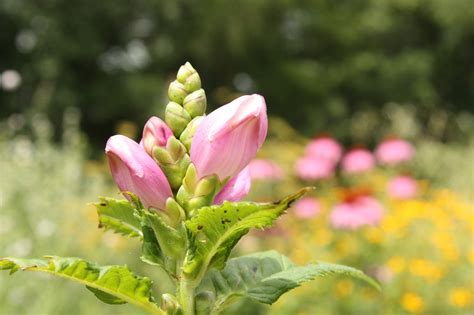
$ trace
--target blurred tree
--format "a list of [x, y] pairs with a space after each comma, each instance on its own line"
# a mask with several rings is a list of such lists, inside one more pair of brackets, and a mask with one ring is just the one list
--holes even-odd
[[350, 137], [349, 118], [360, 109], [376, 109], [388, 102], [412, 103], [422, 110], [431, 111], [436, 106], [453, 112], [474, 111], [474, 14], [471, 0], [294, 0], [185, 1], [133, 0], [128, 1], [62, 0], [21, 1], [15, 0], [1, 0], [0, 5], [0, 73], [11, 68], [21, 75], [21, 85], [10, 89], [4, 75], [0, 82], [0, 118], [15, 112], [46, 112], [59, 129], [63, 109], [72, 106], [80, 108], [82, 115], [82, 128], [96, 145], [102, 146], [104, 139], [113, 133], [114, 124], [120, 120], [131, 120], [141, 125], [149, 115], [161, 111], [166, 103], [166, 87], [178, 66], [188, 60], [200, 71], [212, 108], [224, 103], [239, 93], [257, 92], [266, 96], [270, 113], [285, 118], [308, 136], [326, 130], [343, 139]]

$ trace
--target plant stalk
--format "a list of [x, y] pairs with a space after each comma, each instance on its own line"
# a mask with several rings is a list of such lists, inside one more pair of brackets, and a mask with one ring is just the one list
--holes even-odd
[[192, 283], [186, 280], [187, 279], [182, 279], [180, 282], [180, 287], [179, 291], [180, 295], [179, 295], [181, 306], [183, 309], [185, 315], [195, 315], [195, 300], [194, 295], [195, 287], [194, 283]]

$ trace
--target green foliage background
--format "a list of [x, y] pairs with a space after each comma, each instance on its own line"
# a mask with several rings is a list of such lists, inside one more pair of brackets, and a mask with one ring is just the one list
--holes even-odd
[[60, 135], [60, 123], [64, 109], [77, 106], [82, 114], [81, 127], [97, 148], [102, 148], [105, 139], [114, 132], [114, 124], [120, 120], [130, 120], [141, 126], [150, 114], [159, 114], [164, 109], [166, 86], [180, 64], [187, 60], [193, 63], [200, 73], [212, 107], [222, 105], [239, 93], [257, 92], [266, 96], [270, 114], [283, 117], [305, 134], [311, 136], [322, 131], [328, 131], [347, 142], [352, 131], [347, 127], [350, 117], [362, 110], [377, 110], [387, 102], [408, 103], [415, 106], [421, 119], [421, 129], [429, 125], [428, 114], [440, 110], [448, 113], [448, 130], [440, 136], [444, 139], [452, 139], [465, 131], [456, 118], [459, 112], [473, 113], [474, 105], [474, 17], [471, 0], [322, 0], [290, 1], [286, 0], [188, 1], [135, 0], [131, 1], [57, 0], [31, 1], [3, 0], [0, 4], [0, 71], [16, 69], [24, 79], [20, 88], [11, 92], [0, 91], [0, 118], [19, 112], [45, 112], [54, 123], [56, 138]]

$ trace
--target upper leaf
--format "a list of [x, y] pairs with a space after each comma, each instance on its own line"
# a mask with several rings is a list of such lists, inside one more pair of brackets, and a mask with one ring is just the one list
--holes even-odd
[[111, 304], [120, 304], [129, 302], [145, 309], [152, 314], [165, 314], [154, 302], [151, 292], [152, 281], [148, 278], [138, 276], [130, 271], [127, 266], [99, 266], [95, 264], [79, 258], [70, 257], [66, 258], [51, 256], [41, 259], [30, 259], [8, 258], [0, 259], [0, 270], [10, 270], [10, 275], [18, 270], [37, 271], [45, 272], [84, 284], [102, 301]]
[[143, 213], [144, 221], [147, 226], [151, 227], [155, 234], [155, 236], [162, 250], [165, 255], [170, 256], [174, 258], [180, 258], [183, 254], [184, 249], [186, 241], [183, 235], [176, 229], [167, 224], [161, 216], [157, 212], [144, 211]]
[[206, 207], [199, 209], [196, 215], [186, 222], [186, 226], [188, 230], [190, 242], [185, 264], [183, 268], [184, 273], [189, 277], [193, 279], [197, 279], [204, 274], [207, 269], [211, 267], [215, 267], [219, 269], [223, 268], [228, 257], [232, 249], [240, 239], [244, 235], [248, 232], [250, 228], [263, 228], [271, 226], [274, 221], [278, 216], [282, 215], [292, 202], [304, 195], [311, 188], [305, 188], [293, 195], [289, 196], [278, 202], [272, 203], [230, 202], [225, 202], [221, 205]]
[[134, 214], [136, 211], [129, 201], [125, 200], [119, 200], [111, 198], [100, 197], [100, 202], [94, 204], [96, 207], [99, 218], [99, 228], [103, 227], [107, 230], [112, 230], [117, 233], [130, 237], [143, 237], [140, 220]]
[[351, 276], [365, 281], [377, 288], [380, 289], [379, 285], [371, 278], [366, 275], [361, 271], [351, 267], [340, 265], [321, 262], [312, 263], [304, 266], [295, 266], [289, 258], [275, 251], [267, 251], [231, 259], [227, 263], [225, 269], [221, 271], [215, 270], [211, 270], [207, 276], [206, 281], [211, 281], [215, 289], [217, 298], [214, 308], [213, 313], [217, 314], [225, 307], [233, 302], [239, 297], [248, 297], [253, 299], [262, 303], [271, 304], [275, 302], [281, 295], [305, 282], [315, 278], [333, 274], [341, 274]]

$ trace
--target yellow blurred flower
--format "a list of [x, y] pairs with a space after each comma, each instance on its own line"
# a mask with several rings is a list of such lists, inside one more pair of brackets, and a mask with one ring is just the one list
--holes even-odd
[[406, 293], [402, 296], [401, 303], [402, 307], [407, 311], [411, 313], [418, 313], [422, 312], [424, 308], [424, 304], [422, 298], [418, 295], [414, 293], [408, 292], [410, 293]]
[[452, 290], [451, 290], [449, 294], [449, 302], [453, 305], [460, 308], [466, 307], [472, 303], [472, 294], [468, 289], [462, 288], [456, 288]]
[[327, 229], [322, 228], [317, 230], [316, 230], [314, 234], [315, 242], [317, 245], [324, 246], [330, 243], [332, 239], [332, 235], [331, 231]]
[[337, 253], [343, 257], [351, 254], [357, 252], [358, 248], [358, 244], [354, 238], [346, 236], [347, 237], [343, 237], [337, 241], [336, 245], [336, 249]]
[[403, 271], [405, 268], [406, 263], [404, 258], [400, 256], [393, 256], [387, 261], [386, 265], [389, 269], [395, 273], [399, 273]]
[[419, 276], [431, 281], [436, 281], [440, 279], [442, 275], [441, 269], [428, 260], [420, 259], [413, 259], [410, 263], [409, 268], [410, 272], [415, 275]]
[[468, 258], [470, 263], [474, 265], [474, 250], [471, 250], [468, 254]]
[[340, 297], [344, 297], [347, 296], [353, 292], [353, 288], [354, 286], [352, 281], [347, 279], [343, 279], [345, 280], [341, 280], [336, 283], [335, 290], [336, 294]]
[[383, 234], [381, 230], [379, 228], [371, 227], [372, 228], [368, 228], [365, 232], [364, 235], [368, 242], [375, 244], [379, 244], [383, 242]]

